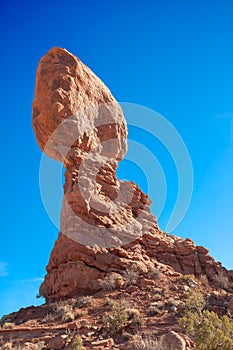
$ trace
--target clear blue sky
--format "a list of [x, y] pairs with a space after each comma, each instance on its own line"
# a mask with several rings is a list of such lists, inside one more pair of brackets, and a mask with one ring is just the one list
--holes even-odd
[[[233, 268], [233, 202], [233, 166], [232, 162], [233, 128], [233, 6], [232, 0], [180, 1], [148, 1], [47, 1], [19, 1], [1, 2], [0, 8], [1, 56], [1, 130], [0, 147], [2, 156], [1, 167], [1, 234], [0, 257], [0, 315], [36, 302], [35, 296], [45, 272], [45, 267], [58, 232], [49, 219], [41, 202], [38, 180], [41, 152], [36, 143], [31, 124], [31, 109], [35, 80], [36, 67], [41, 56], [54, 46], [64, 47], [78, 56], [105, 82], [119, 101], [136, 103], [156, 110], [171, 122], [183, 138], [189, 150], [194, 170], [194, 190], [190, 207], [184, 219], [174, 234], [192, 238], [196, 244], [208, 247], [211, 254], [229, 268]], [[177, 189], [177, 184], [171, 162], [159, 145], [155, 149], [151, 146], [162, 165], [167, 177], [168, 193], [165, 209], [160, 221], [162, 227], [173, 206]], [[145, 175], [135, 166], [124, 161], [120, 166], [119, 175], [134, 180], [146, 190]], [[150, 147], [148, 142], [131, 128], [130, 135]]]

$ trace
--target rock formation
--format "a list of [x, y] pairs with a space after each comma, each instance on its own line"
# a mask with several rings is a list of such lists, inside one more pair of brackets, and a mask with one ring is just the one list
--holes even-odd
[[142, 274], [152, 271], [157, 261], [170, 265], [175, 273], [205, 275], [212, 282], [216, 275], [226, 276], [229, 280], [233, 280], [233, 273], [226, 270], [209, 255], [207, 249], [196, 245], [189, 239], [183, 239], [167, 234], [159, 229], [156, 219], [150, 212], [150, 199], [134, 183], [119, 181], [115, 176], [118, 163], [124, 156], [127, 150], [127, 126], [121, 109], [105, 85], [76, 57], [64, 49], [52, 48], [40, 61], [37, 72], [35, 94], [33, 105], [33, 125], [38, 144], [47, 155], [63, 163], [66, 170], [65, 175], [64, 196], [60, 221], [61, 231], [51, 254], [45, 279], [40, 288], [41, 295], [50, 300], [56, 300], [87, 292], [96, 292], [99, 288], [99, 281], [109, 274], [114, 273], [121, 275], [124, 270], [135, 268]]

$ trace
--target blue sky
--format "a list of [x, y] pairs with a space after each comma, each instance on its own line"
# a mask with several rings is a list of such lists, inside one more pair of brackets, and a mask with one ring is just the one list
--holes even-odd
[[[233, 130], [233, 4], [231, 0], [181, 1], [121, 1], [46, 1], [36, 2], [0, 2], [1, 52], [1, 131], [0, 148], [2, 153], [1, 170], [1, 234], [0, 257], [0, 315], [37, 302], [35, 296], [45, 272], [45, 268], [58, 231], [47, 215], [41, 200], [38, 181], [41, 152], [36, 143], [31, 124], [31, 105], [34, 91], [36, 67], [41, 56], [54, 46], [64, 47], [75, 54], [95, 72], [108, 86], [118, 101], [134, 103], [145, 106], [157, 111], [170, 121], [182, 137], [189, 151], [193, 163], [194, 187], [191, 205], [184, 219], [174, 233], [179, 236], [192, 238], [196, 244], [208, 247], [211, 254], [229, 268], [233, 268], [232, 252], [233, 248], [233, 164], [232, 160]], [[130, 127], [129, 135], [152, 151], [160, 161], [166, 176], [168, 192], [165, 207], [159, 222], [164, 227], [173, 207], [177, 192], [177, 180], [173, 163], [161, 145]], [[148, 175], [128, 161], [122, 161], [118, 172], [120, 177], [135, 180], [146, 192]]]

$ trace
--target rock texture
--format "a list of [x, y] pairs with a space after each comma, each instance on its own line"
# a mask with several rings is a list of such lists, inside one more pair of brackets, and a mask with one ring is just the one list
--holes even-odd
[[127, 129], [125, 120], [121, 109], [105, 85], [76, 57], [64, 49], [52, 48], [40, 61], [37, 72], [35, 95], [33, 106], [33, 125], [38, 144], [47, 155], [63, 163], [66, 169], [65, 175], [64, 196], [61, 215], [61, 231], [51, 254], [46, 276], [39, 292], [48, 300], [57, 300], [79, 294], [99, 291], [100, 286], [99, 281], [111, 273], [121, 274], [125, 269], [137, 269], [141, 275], [146, 274], [153, 270], [158, 261], [172, 267], [173, 274], [178, 273], [200, 275], [206, 275], [211, 282], [218, 275], [233, 281], [233, 273], [225, 269], [210, 256], [207, 249], [196, 245], [189, 239], [183, 239], [164, 233], [159, 229], [156, 219], [150, 212], [150, 199], [133, 182], [123, 182], [116, 179], [117, 164], [127, 152]]
[[162, 337], [161, 342], [161, 348], [165, 350], [185, 350], [186, 348], [186, 344], [184, 340], [180, 335], [173, 331], [170, 331]]
[[[130, 274], [122, 276], [116, 273], [108, 273], [109, 281], [116, 282], [114, 287], [111, 283], [111, 291], [107, 284], [103, 285], [100, 291], [91, 296], [80, 296], [62, 301], [24, 308], [3, 317], [0, 321], [0, 349], [50, 350], [59, 349], [74, 350], [75, 336], [80, 335], [85, 350], [127, 350], [138, 349], [191, 350], [195, 349], [193, 340], [184, 334], [184, 329], [178, 324], [178, 320], [183, 310], [186, 300], [187, 289], [195, 289], [202, 294], [206, 302], [206, 308], [231, 316], [231, 303], [232, 294], [220, 288], [204, 283], [200, 280], [179, 274], [171, 267], [165, 264], [155, 262], [154, 272], [137, 276], [133, 279], [129, 279]], [[112, 306], [122, 300], [129, 313], [129, 317], [122, 333], [112, 333], [103, 325], [103, 320], [112, 310]]]
[[[63, 161], [66, 168], [71, 169], [79, 164], [89, 151], [93, 151], [100, 154], [102, 150], [103, 142], [109, 139], [114, 139], [116, 143], [107, 144], [115, 147], [107, 150], [109, 158], [120, 160], [126, 152], [127, 127], [121, 110], [108, 89], [96, 75], [76, 57], [64, 49], [57, 48], [53, 48], [41, 59], [38, 68], [37, 73], [35, 95], [33, 103], [33, 125], [35, 132], [37, 141], [42, 150], [55, 159], [59, 161]], [[60, 124], [65, 121], [66, 122], [62, 128], [57, 129]]]

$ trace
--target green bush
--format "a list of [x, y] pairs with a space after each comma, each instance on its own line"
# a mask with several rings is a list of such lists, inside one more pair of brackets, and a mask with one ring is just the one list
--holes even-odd
[[85, 350], [84, 346], [83, 345], [82, 340], [80, 336], [75, 336], [75, 337], [72, 343], [72, 350]]
[[194, 340], [195, 344], [197, 350], [233, 350], [233, 324], [231, 320], [228, 316], [224, 316], [221, 318], [215, 313], [209, 311], [205, 309], [205, 301], [203, 297], [200, 292], [194, 291], [190, 291], [187, 296], [186, 306], [182, 318], [178, 321], [184, 328], [189, 336]]
[[116, 334], [121, 332], [127, 324], [128, 322], [128, 310], [129, 304], [124, 301], [119, 301], [121, 302], [117, 302], [112, 306], [112, 310], [107, 314], [102, 319], [105, 329], [112, 334]]

